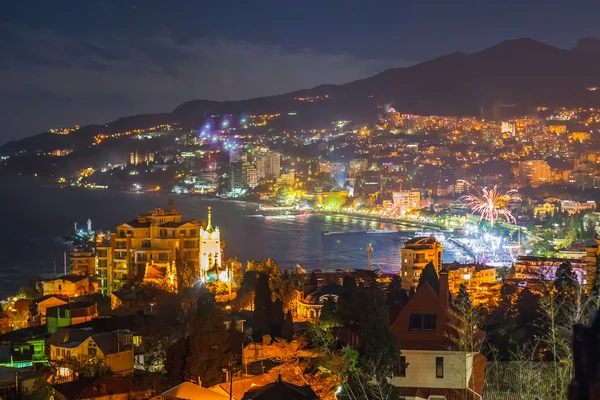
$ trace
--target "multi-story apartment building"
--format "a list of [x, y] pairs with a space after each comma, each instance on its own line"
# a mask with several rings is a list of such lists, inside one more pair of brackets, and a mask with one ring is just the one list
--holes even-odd
[[96, 268], [96, 255], [93, 249], [88, 249], [74, 248], [69, 255], [69, 262], [71, 270], [71, 274], [84, 276], [87, 275], [94, 275]]
[[172, 205], [168, 210], [156, 209], [133, 220], [119, 225], [109, 239], [102, 240], [97, 246], [97, 272], [100, 292], [106, 295], [128, 283], [142, 280], [147, 266], [164, 272], [165, 276], [173, 286], [177, 284], [174, 272], [180, 262], [192, 265], [198, 276], [202, 276], [216, 263], [221, 265], [220, 230], [212, 225], [212, 214], [209, 206], [207, 226], [203, 228], [198, 220], [183, 220], [181, 215]]
[[392, 196], [394, 208], [402, 213], [408, 212], [412, 210], [416, 210], [421, 208], [421, 198], [420, 191], [416, 190], [401, 190], [397, 192], [393, 192]]
[[442, 245], [433, 237], [418, 237], [411, 239], [404, 243], [404, 248], [401, 249], [402, 260], [401, 261], [401, 268], [402, 284], [404, 288], [408, 290], [411, 286], [417, 288], [420, 276], [423, 269], [430, 261], [435, 268], [435, 270], [439, 272], [442, 266]]
[[256, 158], [256, 166], [258, 179], [277, 179], [280, 175], [280, 163], [281, 153], [269, 151]]
[[552, 183], [552, 173], [549, 164], [544, 160], [527, 160], [519, 163], [519, 175], [520, 179], [523, 184], [529, 184], [533, 187], [537, 187], [544, 184]]

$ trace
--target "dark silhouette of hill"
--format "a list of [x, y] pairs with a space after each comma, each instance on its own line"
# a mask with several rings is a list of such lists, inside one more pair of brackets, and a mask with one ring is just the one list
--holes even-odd
[[[31, 150], [75, 146], [90, 142], [88, 138], [106, 130], [117, 131], [151, 126], [157, 122], [179, 122], [185, 127], [196, 128], [214, 114], [250, 115], [278, 113], [282, 116], [274, 120], [275, 127], [298, 128], [322, 128], [331, 126], [332, 121], [343, 119], [358, 122], [371, 121], [389, 105], [404, 113], [448, 115], [479, 115], [497, 104], [510, 104], [522, 112], [530, 111], [541, 104], [552, 107], [567, 106], [600, 106], [600, 91], [590, 91], [586, 88], [600, 85], [600, 39], [584, 38], [571, 50], [560, 49], [531, 39], [508, 40], [486, 49], [471, 54], [457, 53], [447, 55], [409, 67], [390, 69], [368, 78], [339, 85], [324, 85], [291, 93], [245, 100], [220, 102], [204, 100], [194, 100], [183, 103], [169, 114], [140, 115], [121, 119], [105, 125], [83, 127], [78, 133], [62, 137], [45, 133], [0, 147], [0, 154], [9, 154], [24, 149]], [[329, 99], [310, 103], [297, 101], [297, 97], [329, 95]]]

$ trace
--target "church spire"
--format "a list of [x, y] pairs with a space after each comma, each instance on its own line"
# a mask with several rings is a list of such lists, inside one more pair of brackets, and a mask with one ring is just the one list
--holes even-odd
[[212, 224], [212, 219], [211, 206], [208, 206], [208, 213], [207, 222], [206, 231], [210, 232], [213, 231]]

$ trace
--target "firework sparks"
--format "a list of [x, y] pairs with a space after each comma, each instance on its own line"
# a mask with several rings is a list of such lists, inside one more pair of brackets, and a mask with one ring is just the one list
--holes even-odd
[[516, 223], [516, 219], [506, 205], [511, 201], [518, 201], [520, 198], [516, 190], [511, 190], [506, 192], [500, 191], [496, 185], [491, 190], [486, 187], [482, 189], [460, 198], [470, 207], [472, 213], [480, 215], [480, 222], [484, 219], [488, 220], [492, 229], [495, 221], [501, 218], [505, 219], [508, 223]]

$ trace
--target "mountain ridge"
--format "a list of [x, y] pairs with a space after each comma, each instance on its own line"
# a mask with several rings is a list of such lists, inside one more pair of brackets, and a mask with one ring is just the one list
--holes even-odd
[[[103, 125], [88, 125], [76, 133], [63, 138], [47, 137], [47, 132], [31, 137], [8, 143], [0, 147], [0, 155], [10, 154], [22, 150], [49, 150], [60, 147], [78, 147], [86, 141], [76, 139], [82, 132], [86, 138], [95, 134], [121, 130], [128, 126], [143, 128], [159, 122], [180, 122], [184, 127], [193, 128], [203, 123], [213, 114], [281, 114], [274, 126], [295, 129], [329, 127], [331, 121], [342, 119], [358, 122], [372, 121], [384, 106], [391, 106], [404, 113], [450, 115], [480, 115], [481, 111], [491, 109], [494, 104], [514, 104], [524, 113], [540, 105], [553, 106], [600, 106], [600, 93], [586, 90], [589, 86], [600, 86], [600, 70], [594, 67], [600, 63], [600, 38], [582, 38], [572, 49], [561, 49], [533, 39], [521, 38], [507, 40], [481, 50], [470, 53], [451, 53], [420, 63], [405, 67], [390, 68], [372, 76], [338, 85], [326, 84], [282, 94], [232, 101], [217, 101], [198, 99], [186, 101], [167, 113], [125, 117]], [[329, 95], [328, 99], [312, 103], [298, 101], [295, 97]]]

